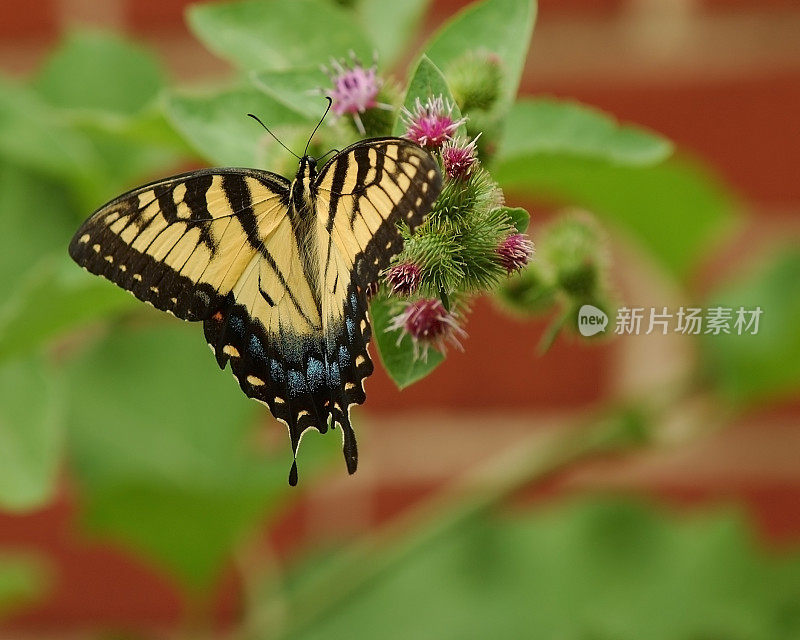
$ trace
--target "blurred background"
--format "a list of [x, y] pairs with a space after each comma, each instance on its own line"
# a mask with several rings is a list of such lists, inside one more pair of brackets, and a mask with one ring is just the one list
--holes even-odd
[[[54, 358], [76, 361], [55, 383], [36, 370], [4, 374], [5, 393], [24, 403], [3, 413], [5, 422], [51, 411], [44, 399], [51, 391], [71, 394], [67, 431], [42, 450], [36, 442], [8, 445], [7, 468], [53, 464], [54, 486], [0, 512], [0, 637], [265, 637], [295, 615], [313, 621], [295, 637], [401, 637], [412, 612], [426, 622], [427, 637], [483, 637], [465, 612], [474, 610], [499, 637], [614, 639], [623, 638], [800, 638], [800, 405], [797, 369], [777, 358], [797, 354], [800, 209], [800, 5], [794, 0], [542, 0], [519, 94], [575, 99], [664, 135], [725, 195], [729, 220], [678, 278], [664, 269], [623, 228], [607, 228], [614, 296], [630, 306], [675, 307], [728, 295], [732, 306], [781, 299], [792, 309], [775, 341], [739, 358], [679, 335], [625, 336], [588, 343], [567, 332], [543, 356], [535, 349], [551, 319], [509, 315], [488, 299], [475, 302], [464, 353], [453, 352], [428, 379], [399, 392], [379, 365], [368, 383], [369, 401], [357, 414], [361, 462], [356, 476], [345, 476], [335, 437], [305, 439], [306, 479], [295, 492], [285, 488], [284, 428], [237, 396], [228, 376], [215, 371], [196, 327], [151, 330], [149, 316], [131, 339], [107, 332], [101, 355], [81, 342], [109, 328], [85, 327], [56, 343]], [[0, 71], [12, 83], [39, 73], [40, 87], [48, 84], [47, 60], [76, 26], [124, 34], [153, 51], [173, 84], [198, 85], [230, 77], [233, 68], [207, 50], [186, 28], [184, 0], [7, 0], [0, 4]], [[0, 221], [13, 217], [14, 202], [35, 200], [42, 212], [59, 206], [59, 193], [4, 159]], [[94, 205], [139, 182], [187, 166], [175, 152], [146, 155]], [[237, 441], [225, 440], [199, 420], [174, 437], [158, 403], [177, 421], [185, 408], [211, 421], [238, 410], [242, 425]], [[509, 188], [508, 201], [531, 210], [533, 242], [559, 208], [552, 199]], [[431, 1], [415, 37], [418, 46], [467, 2]], [[167, 394], [179, 371], [207, 366], [209, 376], [196, 386], [175, 385], [186, 400], [173, 404]], [[654, 227], [678, 244], [690, 230], [663, 218]], [[262, 474], [241, 447], [276, 456]], [[124, 394], [141, 379], [157, 403]], [[21, 325], [38, 312], [59, 316], [57, 303], [41, 301]], [[8, 228], [51, 226], [45, 214]], [[333, 609], [322, 603], [341, 589], [346, 598]], [[675, 393], [676, 386], [701, 378], [692, 393]], [[15, 280], [9, 275], [1, 295], [11, 299]], [[358, 572], [336, 570], [357, 557]], [[149, 483], [152, 468], [168, 480]], [[225, 396], [225, 415], [212, 399]], [[760, 331], [770, 331], [768, 309]], [[148, 349], [158, 357], [136, 361]]]

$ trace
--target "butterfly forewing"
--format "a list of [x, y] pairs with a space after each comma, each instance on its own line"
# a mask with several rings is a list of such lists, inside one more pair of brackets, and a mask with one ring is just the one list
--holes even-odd
[[288, 199], [288, 181], [274, 174], [236, 169], [216, 169], [188, 173], [140, 187], [117, 198], [99, 209], [78, 230], [69, 247], [71, 257], [88, 271], [107, 278], [155, 307], [187, 320], [202, 320], [235, 285], [263, 240], [286, 214]]

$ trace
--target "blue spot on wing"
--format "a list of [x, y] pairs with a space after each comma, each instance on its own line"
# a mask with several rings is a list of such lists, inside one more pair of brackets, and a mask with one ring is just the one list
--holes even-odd
[[307, 369], [306, 376], [308, 385], [312, 392], [315, 392], [323, 386], [324, 380], [324, 366], [322, 362], [314, 358], [309, 358], [307, 364]]
[[302, 394], [306, 391], [306, 382], [302, 373], [293, 369], [288, 371], [288, 384], [289, 392], [291, 397], [296, 397]]
[[345, 323], [350, 344], [355, 341], [355, 323], [351, 318], [347, 317]]
[[341, 368], [345, 368], [349, 367], [351, 358], [349, 352], [345, 346], [340, 346], [339, 351], [339, 360]]
[[256, 358], [261, 361], [266, 362], [266, 354], [262, 344], [258, 337], [255, 334], [251, 334], [250, 339], [249, 346], [249, 350], [251, 357]]
[[286, 378], [282, 364], [278, 361], [273, 358], [270, 362], [270, 371], [272, 379], [276, 382], [280, 384], [284, 382]]
[[237, 315], [231, 314], [228, 319], [228, 325], [235, 335], [241, 338], [245, 332], [245, 324], [243, 319]]
[[331, 386], [338, 387], [341, 383], [341, 379], [339, 365], [335, 362], [330, 363], [329, 378], [329, 383]]

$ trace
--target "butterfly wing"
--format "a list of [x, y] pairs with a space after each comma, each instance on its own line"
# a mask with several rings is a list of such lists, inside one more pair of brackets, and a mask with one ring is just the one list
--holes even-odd
[[[442, 179], [437, 163], [428, 152], [411, 142], [403, 139], [388, 137], [363, 141], [350, 146], [332, 158], [321, 170], [316, 181], [318, 221], [324, 231], [323, 240], [338, 248], [355, 284], [365, 289], [377, 282], [380, 272], [388, 266], [392, 257], [402, 249], [402, 238], [399, 228], [399, 223], [405, 223], [413, 230], [423, 221], [441, 191]], [[323, 247], [323, 255], [328, 255], [328, 247]]]
[[324, 353], [327, 370], [327, 398], [333, 419], [343, 427], [345, 457], [352, 472], [356, 464], [356, 446], [349, 420], [349, 408], [366, 400], [363, 381], [375, 370], [367, 348], [371, 336], [367, 297], [377, 283], [380, 272], [388, 266], [392, 257], [402, 249], [401, 221], [413, 229], [423, 221], [441, 191], [441, 176], [437, 163], [427, 152], [411, 142], [397, 138], [382, 138], [356, 143], [333, 157], [321, 171], [315, 183], [318, 227], [318, 254], [321, 259], [321, 315]]
[[204, 320], [231, 291], [256, 253], [263, 236], [269, 235], [285, 216], [289, 197], [289, 182], [272, 173], [242, 169], [212, 169], [187, 173], [149, 184], [129, 192], [107, 203], [86, 220], [73, 237], [69, 247], [71, 257], [90, 272], [105, 277], [144, 301], [185, 320]]

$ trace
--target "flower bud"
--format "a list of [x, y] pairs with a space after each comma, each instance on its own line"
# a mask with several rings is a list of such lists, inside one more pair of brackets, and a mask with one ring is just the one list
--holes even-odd
[[515, 233], [506, 237], [497, 248], [497, 252], [500, 262], [509, 274], [522, 269], [526, 266], [532, 257], [534, 252], [534, 247], [532, 242], [526, 234], [520, 233]]
[[492, 108], [500, 96], [503, 75], [502, 62], [496, 54], [472, 51], [463, 55], [448, 66], [445, 74], [454, 97], [457, 103], [463, 112], [468, 112], [474, 109], [488, 110]]
[[417, 300], [407, 304], [402, 312], [393, 318], [387, 330], [402, 330], [398, 344], [405, 334], [411, 337], [417, 357], [421, 354], [424, 359], [430, 347], [435, 346], [439, 351], [444, 352], [448, 342], [460, 350], [464, 350], [458, 338], [466, 338], [466, 333], [459, 324], [457, 314], [452, 311], [447, 311], [439, 298]]
[[403, 296], [408, 296], [416, 292], [419, 287], [421, 276], [421, 268], [416, 264], [409, 261], [404, 261], [389, 268], [386, 273], [386, 280], [393, 294]]
[[476, 142], [480, 135], [479, 133], [475, 139], [468, 143], [461, 137], [446, 141], [442, 149], [441, 154], [445, 172], [451, 180], [463, 180], [469, 177], [473, 166], [477, 161], [477, 153]]
[[423, 104], [417, 97], [413, 111], [403, 108], [402, 118], [407, 130], [404, 137], [430, 150], [440, 149], [446, 141], [452, 138], [460, 126], [466, 122], [465, 118], [454, 119], [453, 113], [454, 105], [439, 96], [430, 98]]

